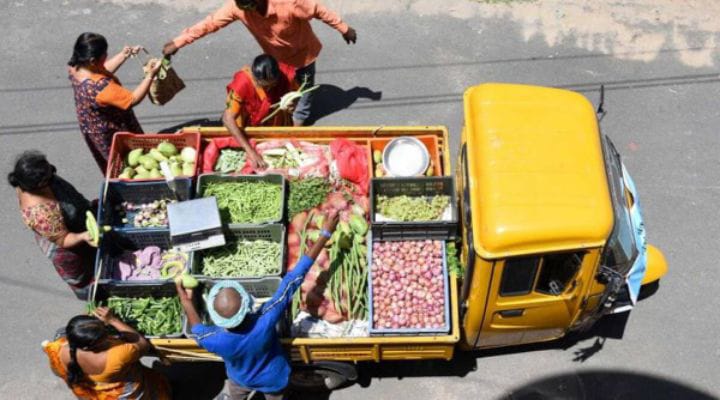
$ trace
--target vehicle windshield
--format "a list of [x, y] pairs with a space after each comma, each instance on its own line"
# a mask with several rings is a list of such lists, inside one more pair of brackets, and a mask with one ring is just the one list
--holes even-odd
[[634, 238], [633, 227], [629, 212], [626, 206], [625, 193], [620, 156], [608, 136], [602, 135], [605, 161], [614, 215], [614, 226], [603, 254], [601, 263], [624, 275], [629, 271], [638, 253]]

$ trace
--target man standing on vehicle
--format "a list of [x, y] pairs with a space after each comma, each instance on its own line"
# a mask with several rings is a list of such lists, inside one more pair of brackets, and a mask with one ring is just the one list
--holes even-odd
[[[255, 38], [264, 52], [275, 58], [278, 62], [290, 65], [296, 68], [295, 78], [299, 85], [306, 81], [308, 86], [314, 85], [315, 63], [322, 47], [321, 43], [311, 28], [310, 20], [317, 18], [339, 31], [348, 44], [356, 42], [356, 31], [350, 27], [336, 14], [314, 0], [227, 0], [223, 6], [202, 21], [185, 30], [177, 37], [164, 45], [163, 54], [167, 56], [175, 54], [179, 49], [207, 35], [220, 29], [237, 20], [241, 21]], [[302, 97], [295, 109], [293, 116], [294, 126], [302, 126], [310, 115], [311, 91]]]
[[318, 239], [311, 248], [285, 276], [276, 292], [270, 300], [261, 306], [257, 312], [252, 312], [253, 299], [237, 281], [226, 280], [215, 283], [208, 294], [206, 302], [207, 309], [214, 326], [204, 325], [192, 301], [192, 289], [184, 289], [180, 279], [176, 284], [177, 292], [189, 322], [193, 336], [200, 346], [213, 353], [220, 355], [224, 361], [228, 378], [227, 393], [217, 397], [219, 399], [246, 400], [253, 390], [263, 393], [268, 400], [282, 399], [284, 391], [288, 383], [291, 368], [286, 354], [282, 347], [276, 331], [276, 326], [291, 303], [295, 292], [300, 286], [304, 278], [335, 229], [338, 222], [338, 214], [328, 216]]

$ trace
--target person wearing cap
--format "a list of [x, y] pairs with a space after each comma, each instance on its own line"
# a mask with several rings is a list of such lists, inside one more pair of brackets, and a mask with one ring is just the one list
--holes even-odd
[[[348, 44], [357, 42], [357, 32], [342, 20], [336, 13], [314, 0], [226, 0], [223, 6], [198, 23], [182, 31], [180, 35], [165, 44], [162, 51], [165, 56], [173, 55], [181, 48], [236, 21], [242, 21], [264, 52], [274, 57], [278, 62], [295, 67], [295, 78], [299, 86], [305, 81], [308, 87], [314, 85], [315, 69], [315, 62], [321, 50], [322, 46], [311, 26], [311, 20], [319, 19], [339, 32]], [[293, 122], [295, 126], [302, 126], [310, 115], [312, 92], [307, 92], [300, 100], [293, 114]]]
[[275, 328], [287, 308], [291, 304], [293, 296], [339, 222], [336, 214], [328, 217], [321, 231], [321, 235], [311, 248], [285, 276], [271, 299], [260, 307], [257, 312], [252, 312], [253, 299], [237, 281], [224, 280], [213, 285], [206, 299], [208, 313], [214, 325], [204, 325], [192, 301], [193, 291], [183, 287], [181, 281], [176, 282], [177, 292], [191, 327], [192, 334], [199, 345], [205, 349], [222, 357], [224, 361], [228, 378], [227, 391], [220, 398], [236, 400], [244, 400], [254, 391], [263, 393], [268, 400], [282, 399], [284, 391], [288, 383], [291, 369], [288, 358], [282, 347]]

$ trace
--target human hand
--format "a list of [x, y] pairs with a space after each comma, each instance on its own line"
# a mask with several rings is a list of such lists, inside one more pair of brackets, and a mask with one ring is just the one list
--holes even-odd
[[163, 55], [169, 57], [175, 54], [176, 54], [179, 49], [172, 41], [168, 41], [164, 46], [162, 51]]
[[267, 169], [268, 165], [267, 164], [261, 156], [254, 150], [251, 150], [247, 152], [247, 156], [249, 157], [251, 167], [255, 170], [263, 170]]
[[339, 213], [337, 212], [331, 212], [326, 215], [326, 220], [323, 225], [322, 229], [327, 231], [331, 233], [333, 233], [339, 221]]
[[151, 76], [155, 76], [158, 72], [160, 69], [162, 65], [162, 60], [155, 58], [151, 58], [146, 65], [146, 69], [147, 73]]
[[84, 232], [80, 233], [80, 239], [89, 245], [93, 247], [97, 247], [98, 243], [95, 242], [92, 238], [88, 230]]
[[97, 307], [93, 312], [94, 315], [105, 324], [110, 324], [110, 322], [116, 318], [113, 312], [106, 307]]
[[351, 27], [349, 27], [346, 33], [342, 34], [343, 39], [345, 40], [347, 44], [352, 44], [356, 43], [357, 37], [356, 31]]
[[143, 46], [137, 45], [135, 46], [124, 46], [122, 53], [126, 59], [130, 57], [135, 56], [142, 50], [144, 50]]
[[188, 302], [192, 300], [193, 293], [193, 289], [185, 288], [183, 287], [182, 283], [182, 279], [177, 279], [175, 282], [176, 286], [176, 290], [179, 298], [181, 302]]

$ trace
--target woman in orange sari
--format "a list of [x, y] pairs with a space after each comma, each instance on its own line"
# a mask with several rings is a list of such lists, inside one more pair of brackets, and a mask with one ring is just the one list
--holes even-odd
[[292, 110], [281, 111], [268, 121], [262, 122], [271, 113], [271, 106], [279, 101], [283, 95], [298, 88], [294, 79], [295, 71], [293, 67], [279, 63], [271, 56], [264, 54], [255, 58], [252, 66], [245, 66], [240, 71], [236, 72], [231, 83], [227, 87], [227, 98], [226, 107], [222, 119], [225, 126], [236, 140], [245, 150], [251, 165], [254, 169], [264, 169], [268, 166], [249, 143], [244, 133], [245, 128], [251, 126], [292, 126]]
[[150, 342], [132, 328], [118, 319], [105, 307], [96, 308], [95, 317], [82, 315], [72, 318], [67, 324], [65, 336], [48, 343], [43, 343], [43, 348], [49, 358], [51, 368], [55, 374], [64, 380], [77, 398], [83, 400], [171, 400], [170, 385], [164, 376], [142, 365], [138, 360], [150, 350]]

